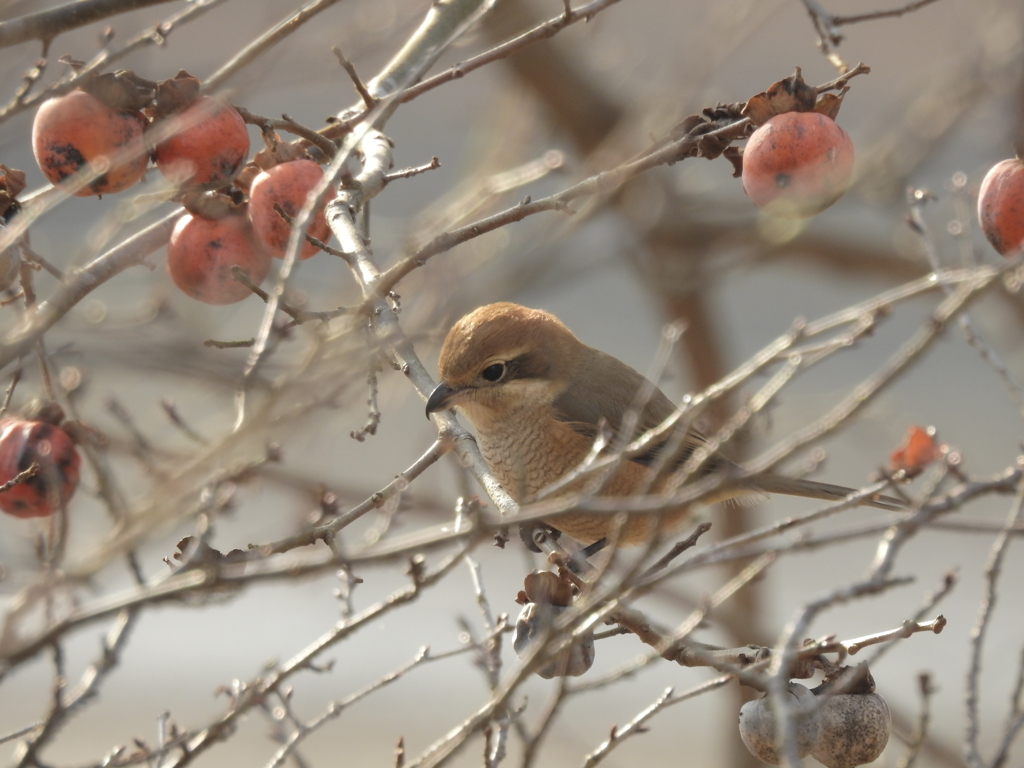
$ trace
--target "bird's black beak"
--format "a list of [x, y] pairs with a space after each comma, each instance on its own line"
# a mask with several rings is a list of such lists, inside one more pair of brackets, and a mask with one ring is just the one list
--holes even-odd
[[429, 420], [431, 414], [452, 407], [453, 402], [460, 393], [460, 390], [456, 390], [451, 388], [442, 381], [433, 391], [429, 397], [426, 404], [426, 415]]

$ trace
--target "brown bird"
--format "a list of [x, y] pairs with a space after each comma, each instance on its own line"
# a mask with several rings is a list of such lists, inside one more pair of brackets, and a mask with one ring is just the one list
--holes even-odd
[[[428, 414], [454, 407], [468, 418], [476, 431], [483, 456], [502, 486], [519, 503], [531, 501], [537, 493], [577, 467], [592, 449], [603, 425], [615, 437], [632, 439], [660, 424], [677, 410], [674, 404], [641, 374], [614, 357], [584, 344], [553, 314], [508, 303], [497, 303], [480, 307], [459, 320], [448, 333], [441, 350], [439, 364], [440, 383], [431, 394], [425, 407]], [[625, 459], [602, 489], [601, 495], [622, 497], [664, 489], [668, 476], [707, 440], [691, 427], [681, 448], [670, 457], [662, 477], [651, 478], [652, 467], [672, 442], [671, 434], [645, 453]], [[739, 479], [717, 489], [712, 501], [772, 492], [835, 501], [855, 492], [850, 488], [765, 473]], [[611, 533], [612, 516], [576, 511], [550, 520], [551, 526], [588, 545]], [[672, 528], [687, 512], [686, 507], [662, 513], [633, 513], [620, 533], [622, 543], [640, 543], [658, 527]], [[736, 464], [714, 453], [695, 476], [740, 471]], [[628, 414], [637, 408], [637, 396], [646, 385], [650, 393], [631, 435], [618, 435]], [[885, 509], [899, 509], [903, 503], [888, 497], [877, 497], [862, 503]], [[586, 479], [568, 486], [564, 493], [579, 491]]]

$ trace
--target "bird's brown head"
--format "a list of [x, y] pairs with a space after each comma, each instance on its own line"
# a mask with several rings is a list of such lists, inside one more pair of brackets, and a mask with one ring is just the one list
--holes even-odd
[[480, 307], [459, 320], [448, 333], [441, 350], [438, 367], [441, 381], [427, 402], [427, 414], [458, 406], [478, 428], [486, 428], [488, 420], [503, 418], [520, 409], [547, 405], [564, 390], [576, 360], [586, 348], [560, 320], [546, 312], [504, 302]]

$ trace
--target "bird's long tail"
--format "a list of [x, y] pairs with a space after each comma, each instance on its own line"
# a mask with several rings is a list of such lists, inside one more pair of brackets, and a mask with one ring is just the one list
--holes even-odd
[[[774, 493], [833, 501], [838, 501], [856, 492], [856, 490], [848, 487], [772, 474], [762, 474], [745, 478], [743, 484], [754, 490], [766, 493]], [[904, 501], [890, 496], [876, 495], [862, 500], [859, 504], [892, 511], [899, 511], [905, 509], [907, 505]]]

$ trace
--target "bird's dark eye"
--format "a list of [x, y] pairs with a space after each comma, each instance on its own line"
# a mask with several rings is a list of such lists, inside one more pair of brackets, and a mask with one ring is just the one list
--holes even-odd
[[497, 362], [488, 366], [483, 370], [481, 375], [486, 381], [493, 382], [499, 381], [505, 373], [506, 368], [504, 363]]

